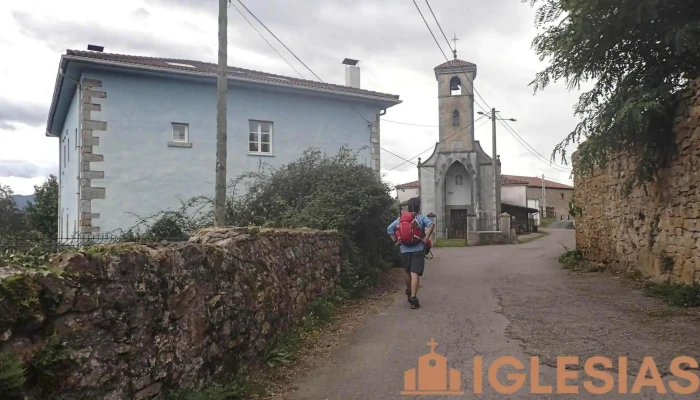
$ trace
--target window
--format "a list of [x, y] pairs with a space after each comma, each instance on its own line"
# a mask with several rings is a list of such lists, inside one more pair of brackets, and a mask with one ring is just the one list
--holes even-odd
[[459, 110], [454, 110], [453, 113], [452, 117], [453, 119], [452, 125], [456, 127], [459, 126], [460, 126], [460, 115], [458, 111]]
[[63, 149], [63, 166], [65, 169], [66, 165], [66, 153], [67, 147], [66, 149], [66, 145], [64, 142]]
[[272, 154], [272, 140], [273, 126], [272, 122], [250, 121], [249, 124], [249, 153], [268, 154]]
[[562, 200], [564, 200], [564, 193], [560, 193], [561, 199]]
[[461, 93], [461, 83], [460, 79], [456, 76], [455, 76], [451, 78], [450, 83], [450, 94], [453, 95], [460, 95]]
[[457, 175], [455, 179], [456, 180], [455, 184], [458, 185], [462, 185], [463, 183], [462, 177], [461, 175]]
[[172, 138], [173, 142], [186, 143], [189, 141], [189, 128], [188, 124], [178, 123], [172, 123]]
[[75, 130], [75, 146], [77, 150], [78, 147], [77, 132], [77, 127]]
[[70, 140], [68, 137], [67, 141], [67, 145], [66, 148], [67, 152], [66, 157], [68, 162], [70, 162]]

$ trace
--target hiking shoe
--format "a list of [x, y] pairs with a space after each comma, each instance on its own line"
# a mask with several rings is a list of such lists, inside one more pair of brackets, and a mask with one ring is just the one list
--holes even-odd
[[412, 309], [415, 309], [420, 308], [420, 305], [418, 300], [417, 297], [412, 297], [408, 300], [410, 304]]

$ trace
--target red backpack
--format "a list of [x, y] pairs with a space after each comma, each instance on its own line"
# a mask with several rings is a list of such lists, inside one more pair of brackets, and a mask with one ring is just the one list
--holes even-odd
[[423, 235], [423, 230], [420, 224], [416, 218], [417, 213], [405, 212], [401, 214], [396, 231], [396, 237], [401, 244], [408, 245], [414, 245], [419, 243]]

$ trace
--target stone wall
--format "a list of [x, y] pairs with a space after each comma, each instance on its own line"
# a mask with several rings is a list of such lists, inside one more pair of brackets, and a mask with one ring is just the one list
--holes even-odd
[[678, 155], [667, 169], [660, 171], [658, 182], [635, 188], [626, 198], [621, 192], [624, 182], [633, 172], [635, 158], [629, 155], [621, 155], [604, 170], [599, 169], [586, 178], [575, 177], [575, 204], [582, 208], [582, 215], [576, 217], [576, 241], [585, 258], [595, 262], [614, 263], [627, 270], [638, 270], [644, 274], [662, 280], [687, 283], [700, 282], [700, 181], [700, 79], [691, 84], [691, 89], [682, 95], [684, 99], [674, 123], [675, 140], [678, 145]]
[[310, 302], [336, 285], [341, 269], [341, 236], [334, 232], [242, 229], [208, 229], [184, 243], [156, 245], [122, 244], [96, 247], [84, 252], [62, 254], [50, 262], [51, 274], [16, 274], [0, 280], [0, 352], [12, 355], [27, 367], [27, 399], [139, 399], [150, 398], [171, 388], [191, 386], [200, 388], [246, 362], [260, 360], [276, 338], [287, 332], [307, 313]]

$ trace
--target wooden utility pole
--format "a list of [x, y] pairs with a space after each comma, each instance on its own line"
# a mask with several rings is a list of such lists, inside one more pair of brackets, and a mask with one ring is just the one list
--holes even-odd
[[493, 206], [494, 226], [494, 230], [499, 230], [499, 224], [498, 207], [497, 200], [498, 202], [497, 189], [497, 179], [499, 178], [497, 172], [497, 156], [496, 133], [496, 115], [497, 111], [494, 107], [492, 109], [491, 115], [492, 119], [492, 161], [493, 183]]
[[214, 204], [215, 218], [214, 225], [220, 227], [225, 225], [226, 170], [227, 158], [227, 122], [226, 118], [227, 104], [227, 12], [228, 0], [219, 0], [218, 37], [218, 68], [217, 91], [218, 95], [217, 114], [217, 134], [216, 157], [215, 198]]

